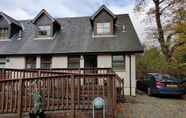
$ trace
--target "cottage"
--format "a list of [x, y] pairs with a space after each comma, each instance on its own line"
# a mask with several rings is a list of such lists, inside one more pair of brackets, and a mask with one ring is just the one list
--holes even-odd
[[79, 17], [57, 18], [53, 18], [46, 10], [42, 10], [34, 19], [28, 20], [16, 20], [2, 12], [0, 12], [0, 68], [16, 68], [20, 69], [39, 68], [47, 69], [52, 68], [112, 68], [124, 81], [124, 86], [125, 94], [134, 96], [136, 87], [136, 77], [135, 54], [143, 52], [143, 48], [139, 40], [132, 23], [128, 14], [115, 14], [110, 11], [104, 4], [91, 16]]

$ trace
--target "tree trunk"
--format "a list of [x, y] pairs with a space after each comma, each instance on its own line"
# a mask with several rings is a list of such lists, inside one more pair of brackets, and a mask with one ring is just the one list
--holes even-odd
[[164, 36], [164, 32], [162, 27], [161, 20], [160, 5], [160, 1], [158, 0], [155, 1], [153, 0], [155, 5], [155, 15], [157, 28], [158, 34], [158, 39], [161, 47], [162, 53], [163, 53], [165, 57], [167, 62], [169, 62], [171, 57], [171, 55], [170, 55], [168, 46], [166, 44]]

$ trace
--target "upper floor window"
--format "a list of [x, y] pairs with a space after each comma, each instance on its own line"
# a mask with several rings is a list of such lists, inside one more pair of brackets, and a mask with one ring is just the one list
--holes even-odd
[[26, 57], [26, 67], [27, 69], [31, 69], [36, 68], [36, 57], [32, 56], [34, 57]]
[[51, 68], [52, 60], [50, 56], [45, 56], [41, 57], [41, 68], [44, 69], [50, 69]]
[[7, 39], [8, 37], [8, 28], [0, 28], [0, 40], [3, 39]]
[[122, 55], [113, 55], [112, 58], [112, 66], [113, 70], [124, 70], [125, 68], [125, 57]]
[[38, 26], [37, 38], [38, 36], [39, 38], [42, 37], [49, 37], [51, 33], [51, 26]]
[[68, 68], [80, 68], [80, 56], [69, 56], [68, 59]]
[[109, 34], [111, 31], [111, 23], [107, 22], [108, 23], [96, 23], [96, 27], [97, 29], [96, 28], [97, 34]]

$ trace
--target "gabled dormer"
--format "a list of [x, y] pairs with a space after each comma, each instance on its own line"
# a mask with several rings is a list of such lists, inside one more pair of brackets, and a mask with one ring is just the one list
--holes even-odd
[[52, 38], [55, 34], [55, 33], [59, 31], [60, 29], [60, 25], [47, 11], [43, 9], [44, 10], [41, 10], [39, 14], [32, 20], [32, 22], [35, 26], [35, 35], [36, 39], [54, 39]]
[[116, 16], [104, 5], [103, 5], [91, 16], [90, 20], [91, 19], [92, 26], [93, 30], [93, 34], [94, 36], [98, 36], [113, 35], [114, 33], [114, 27]]
[[2, 12], [0, 12], [0, 41], [10, 39], [11, 37], [15, 35], [19, 35], [19, 34], [22, 30], [21, 24], [17, 21], [11, 17]]

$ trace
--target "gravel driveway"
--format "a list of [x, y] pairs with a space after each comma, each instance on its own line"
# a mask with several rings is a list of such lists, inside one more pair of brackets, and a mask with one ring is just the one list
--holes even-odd
[[136, 97], [126, 97], [126, 101], [123, 106], [124, 106], [123, 111], [124, 109], [124, 118], [186, 118], [186, 100], [178, 98], [174, 98], [156, 97], [151, 97], [141, 92], [140, 93], [138, 92]]

